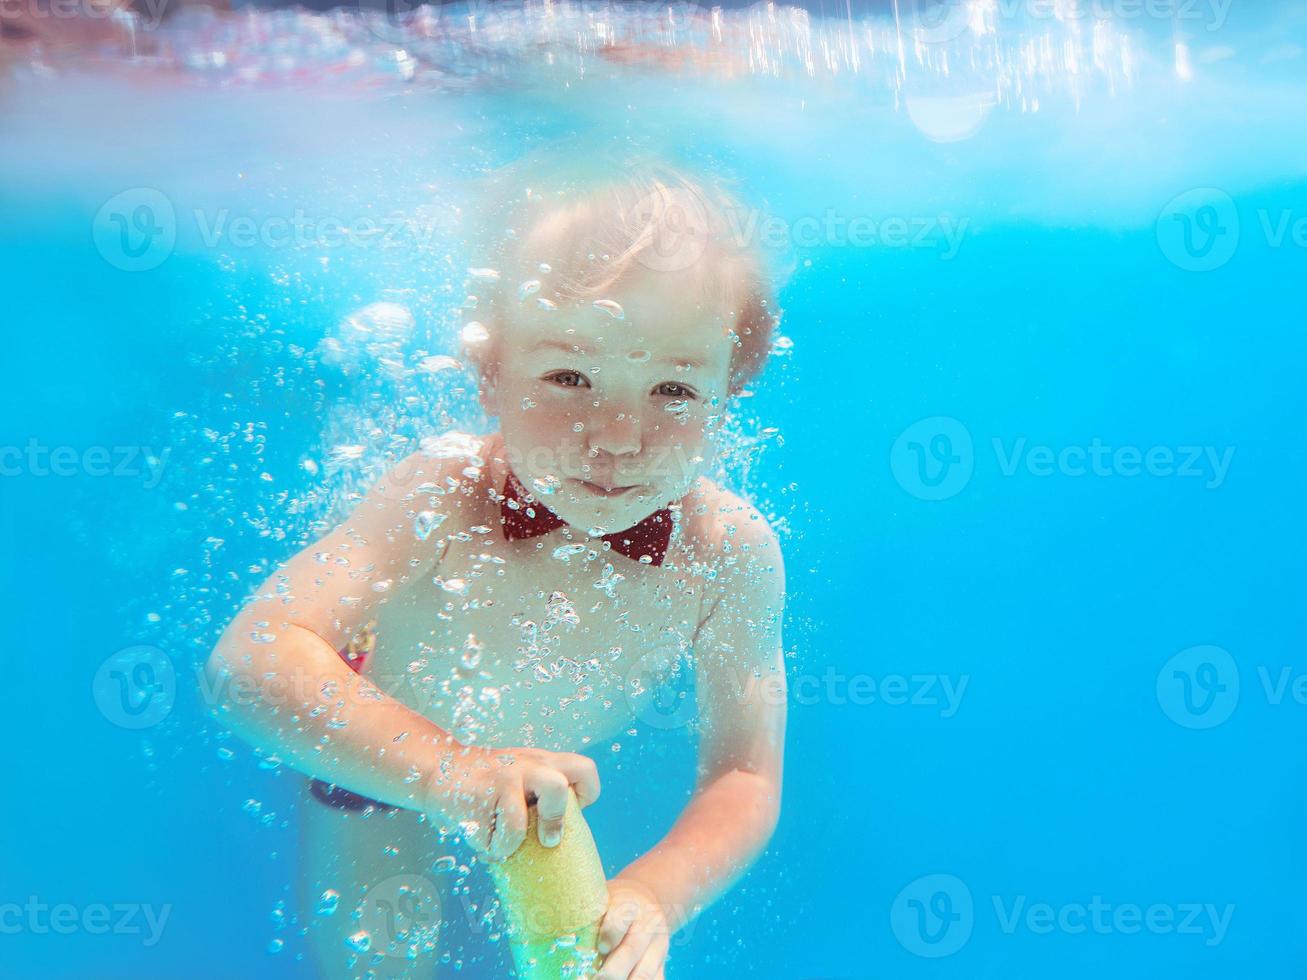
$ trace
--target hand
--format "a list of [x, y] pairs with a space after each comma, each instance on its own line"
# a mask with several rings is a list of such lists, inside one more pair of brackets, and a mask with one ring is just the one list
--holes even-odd
[[596, 763], [586, 756], [572, 753], [559, 753], [523, 747], [502, 749], [463, 748], [442, 762], [439, 773], [428, 788], [427, 812], [438, 820], [451, 818], [459, 822], [470, 848], [496, 862], [513, 854], [526, 837], [528, 805], [537, 805], [539, 843], [553, 848], [560, 842], [569, 786], [574, 787], [582, 809], [599, 798], [600, 789]]
[[670, 943], [670, 927], [661, 904], [651, 889], [636, 880], [618, 878], [608, 881], [609, 903], [599, 929], [598, 952], [605, 957], [595, 980], [665, 980], [665, 966]]

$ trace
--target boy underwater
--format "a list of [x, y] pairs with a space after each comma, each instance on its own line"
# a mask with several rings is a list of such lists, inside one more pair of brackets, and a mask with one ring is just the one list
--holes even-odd
[[644, 676], [683, 663], [693, 670], [698, 762], [694, 795], [663, 839], [605, 883], [606, 907], [597, 910], [597, 976], [606, 980], [663, 980], [672, 936], [740, 877], [765, 848], [779, 817], [785, 721], [784, 570], [777, 536], [756, 508], [702, 475], [718, 444], [728, 404], [764, 366], [777, 320], [759, 258], [726, 232], [730, 197], [662, 164], [635, 159], [619, 175], [558, 192], [528, 191], [494, 269], [475, 270], [463, 348], [480, 379], [480, 403], [500, 427], [485, 437], [455, 431], [426, 443], [377, 483], [343, 524], [284, 563], [229, 625], [206, 665], [210, 683], [254, 692], [219, 704], [219, 718], [244, 738], [311, 777], [302, 809], [304, 895], [336, 897], [341, 912], [315, 918], [309, 932], [318, 968], [327, 977], [431, 977], [440, 959], [440, 920], [381, 937], [361, 934], [358, 910], [377, 881], [398, 881], [396, 903], [454, 909], [450, 896], [421, 894], [457, 837], [495, 868], [523, 848], [529, 824], [545, 850], [574, 832], [563, 816], [600, 798], [600, 767], [584, 753], [632, 727]]

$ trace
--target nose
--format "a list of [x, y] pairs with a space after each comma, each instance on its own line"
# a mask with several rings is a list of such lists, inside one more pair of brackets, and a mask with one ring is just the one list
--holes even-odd
[[640, 416], [630, 407], [623, 407], [611, 402], [599, 406], [586, 423], [586, 429], [589, 434], [588, 445], [591, 457], [600, 456], [622, 457], [637, 454], [642, 450], [642, 430]]

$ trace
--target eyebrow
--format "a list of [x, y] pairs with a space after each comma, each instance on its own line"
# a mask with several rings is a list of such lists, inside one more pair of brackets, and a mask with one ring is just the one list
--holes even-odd
[[[542, 339], [530, 348], [526, 353], [533, 353], [541, 350], [550, 349], [580, 356], [590, 356], [591, 352], [576, 344], [572, 344], [554, 339]], [[694, 368], [703, 368], [704, 364], [699, 358], [688, 356], [669, 356], [658, 359], [658, 362], [672, 365], [685, 364]]]

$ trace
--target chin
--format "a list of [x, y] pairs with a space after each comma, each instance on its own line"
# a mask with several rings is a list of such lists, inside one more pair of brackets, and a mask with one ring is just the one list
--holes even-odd
[[559, 516], [569, 523], [584, 530], [601, 525], [609, 532], [624, 530], [651, 515], [666, 504], [665, 496], [653, 488], [643, 487], [618, 498], [607, 498], [590, 494], [583, 489], [566, 493], [566, 513], [561, 507], [558, 511]]

